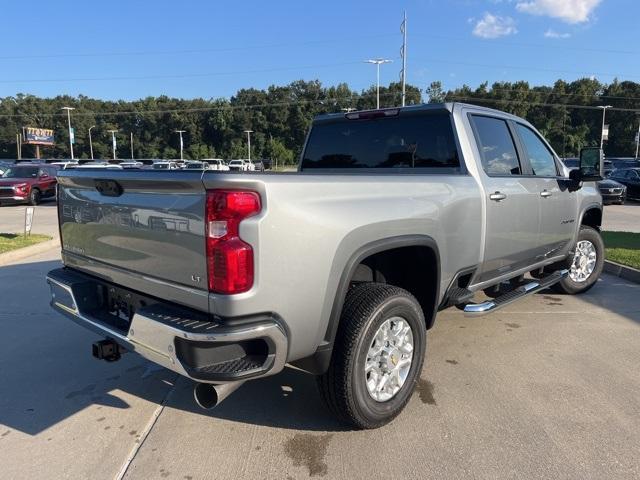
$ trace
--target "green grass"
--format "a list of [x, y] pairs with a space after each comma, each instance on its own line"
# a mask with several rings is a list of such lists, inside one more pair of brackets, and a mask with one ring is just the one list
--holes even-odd
[[640, 270], [640, 233], [618, 232], [606, 232], [602, 232], [602, 236], [605, 244], [605, 250], [606, 258], [611, 261], [633, 267]]
[[0, 254], [46, 241], [51, 239], [50, 236], [38, 234], [33, 234], [25, 237], [21, 234], [0, 233]]

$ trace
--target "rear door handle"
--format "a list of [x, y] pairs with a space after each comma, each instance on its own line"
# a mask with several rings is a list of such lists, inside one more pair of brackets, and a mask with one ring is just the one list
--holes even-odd
[[490, 200], [496, 201], [499, 202], [507, 198], [507, 195], [504, 194], [498, 191], [496, 191], [496, 192], [489, 195]]
[[546, 190], [542, 190], [544, 191], [540, 192], [540, 196], [544, 198], [551, 197], [552, 195], [552, 193]]

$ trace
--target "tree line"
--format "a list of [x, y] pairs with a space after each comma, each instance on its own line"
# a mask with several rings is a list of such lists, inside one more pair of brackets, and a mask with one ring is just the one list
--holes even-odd
[[[69, 158], [69, 151], [66, 113], [60, 109], [64, 106], [72, 107], [72, 125], [75, 130], [74, 155], [79, 158], [90, 158], [88, 128], [93, 126], [92, 139], [95, 158], [112, 158], [110, 129], [117, 129], [117, 158], [130, 158], [130, 133], [134, 135], [134, 158], [179, 158], [179, 137], [175, 130], [184, 130], [184, 157], [191, 159], [214, 158], [246, 158], [247, 148], [245, 130], [252, 130], [252, 158], [271, 158], [281, 164], [294, 163], [302, 148], [308, 128], [314, 116], [324, 113], [376, 108], [376, 87], [357, 92], [345, 83], [325, 88], [320, 81], [299, 80], [284, 86], [271, 86], [266, 89], [242, 89], [229, 99], [179, 99], [162, 96], [130, 101], [106, 101], [82, 96], [74, 97], [63, 95], [51, 98], [22, 94], [0, 99], [0, 158], [17, 158], [16, 134], [26, 126], [54, 129], [56, 147], [42, 147], [42, 156], [49, 158]], [[571, 82], [559, 80], [552, 86], [531, 86], [526, 81], [485, 83], [474, 89], [467, 86], [445, 91], [440, 82], [434, 81], [422, 92], [417, 85], [407, 85], [406, 105], [423, 102], [461, 101], [499, 109], [526, 118], [541, 131], [561, 156], [576, 156], [582, 147], [600, 144], [602, 112], [597, 106], [610, 104], [614, 108], [607, 111], [607, 122], [610, 126], [609, 140], [604, 146], [608, 156], [633, 156], [635, 152], [635, 135], [639, 125], [635, 110], [640, 111], [640, 84], [628, 81], [605, 84], [595, 79], [581, 79]], [[401, 105], [401, 86], [398, 82], [380, 88], [381, 107]], [[34, 157], [34, 146], [23, 145], [23, 157]]]

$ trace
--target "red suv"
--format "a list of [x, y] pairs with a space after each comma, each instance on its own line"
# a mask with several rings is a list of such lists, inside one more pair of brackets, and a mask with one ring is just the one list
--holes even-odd
[[55, 197], [57, 184], [56, 177], [56, 168], [48, 165], [22, 165], [18, 164], [9, 167], [0, 177], [0, 204], [13, 203], [28, 203], [31, 205], [38, 205], [43, 197]]

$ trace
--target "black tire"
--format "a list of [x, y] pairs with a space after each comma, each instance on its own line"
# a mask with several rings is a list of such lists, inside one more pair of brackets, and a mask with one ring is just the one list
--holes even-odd
[[[596, 257], [596, 261], [594, 269], [587, 279], [581, 282], [577, 282], [573, 280], [568, 276], [553, 286], [555, 290], [560, 293], [571, 294], [579, 294], [587, 291], [594, 286], [602, 272], [604, 264], [604, 244], [599, 232], [592, 227], [582, 226], [580, 229], [577, 241], [589, 241], [595, 247]], [[574, 258], [570, 258], [567, 268], [570, 268]]]
[[[407, 291], [390, 285], [375, 283], [365, 283], [352, 288], [346, 297], [328, 371], [317, 378], [321, 396], [328, 409], [341, 421], [359, 429], [371, 429], [380, 427], [391, 421], [403, 410], [410, 398], [422, 369], [426, 347], [426, 326], [423, 312], [417, 300]], [[365, 364], [368, 351], [379, 328], [386, 320], [396, 316], [403, 318], [411, 327], [413, 338], [413, 354], [410, 368], [404, 383], [398, 392], [389, 400], [380, 403], [370, 395], [366, 385]]]
[[41, 191], [36, 188], [32, 188], [32, 189], [29, 196], [29, 204], [33, 206], [35, 206], [39, 204], [41, 200]]

